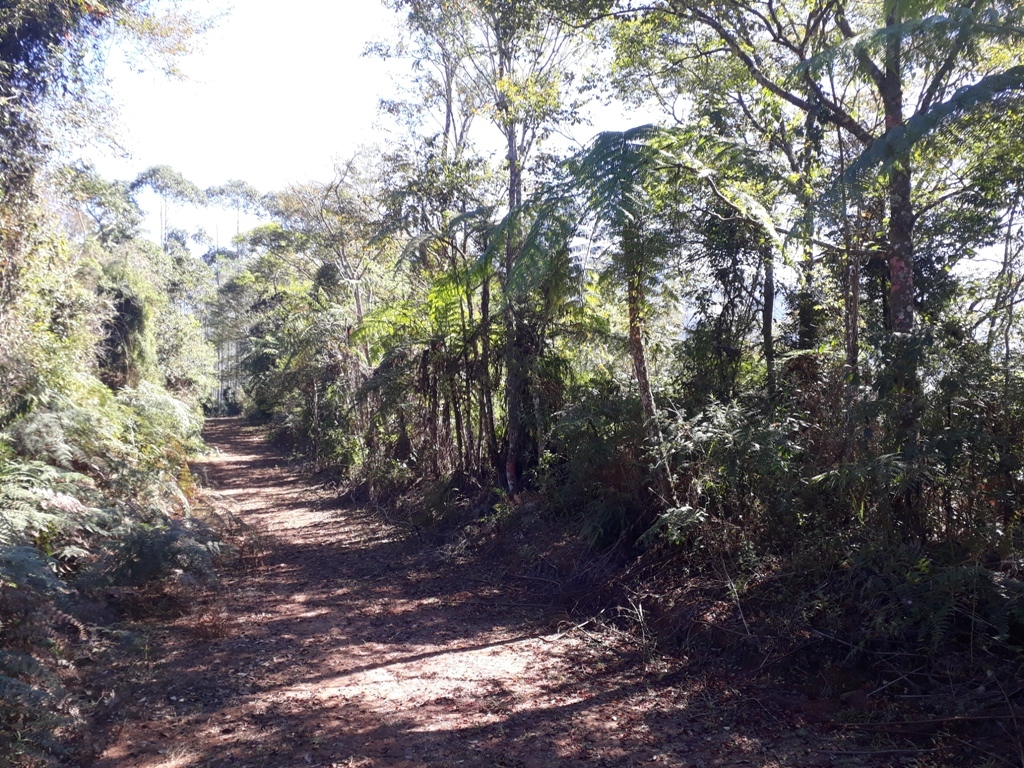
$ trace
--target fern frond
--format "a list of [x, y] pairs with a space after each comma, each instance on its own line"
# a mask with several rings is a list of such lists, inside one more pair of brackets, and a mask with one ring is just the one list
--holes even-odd
[[870, 29], [843, 40], [800, 63], [793, 71], [794, 76], [799, 77], [807, 73], [818, 75], [840, 62], [852, 60], [859, 51], [879, 51], [891, 40], [919, 40], [923, 38], [934, 40], [935, 46], [947, 46], [952, 39], [981, 36], [997, 40], [1014, 40], [1024, 37], [1024, 30], [1011, 15], [1001, 18], [992, 8], [976, 13], [974, 9], [962, 6], [955, 6], [946, 13], [940, 14], [900, 13], [899, 17], [906, 18], [901, 23]]
[[849, 167], [843, 177], [843, 182], [858, 188], [865, 176], [875, 169], [885, 171], [901, 158], [905, 158], [915, 145], [936, 132], [943, 125], [964, 117], [980, 106], [991, 104], [1004, 95], [1017, 93], [1024, 97], [1024, 66], [1016, 66], [1005, 71], [987, 76], [974, 84], [960, 88], [948, 99], [934, 106], [926, 112], [912, 117], [906, 123], [891, 130], [883, 137], [872, 143]]
[[71, 530], [100, 515], [100, 511], [87, 506], [75, 496], [65, 492], [69, 490], [80, 491], [81, 487], [89, 485], [87, 478], [76, 473], [34, 461], [0, 461], [0, 546], [12, 546], [33, 543], [40, 534]]

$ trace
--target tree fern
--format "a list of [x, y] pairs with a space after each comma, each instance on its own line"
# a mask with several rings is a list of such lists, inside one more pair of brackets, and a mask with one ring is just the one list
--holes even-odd
[[948, 54], [953, 40], [977, 40], [983, 37], [996, 40], [1019, 40], [1024, 37], [1024, 28], [1019, 25], [1019, 14], [1009, 13], [1000, 18], [998, 11], [990, 7], [984, 10], [977, 10], [957, 4], [944, 13], [930, 13], [935, 9], [917, 8], [896, 8], [895, 18], [904, 19], [900, 23], [869, 29], [842, 40], [803, 61], [795, 70], [794, 75], [808, 73], [819, 75], [845, 60], [852, 62], [859, 51], [879, 51], [892, 40], [913, 40], [918, 48], [934, 56]]
[[964, 118], [979, 107], [996, 104], [1003, 100], [1012, 101], [1018, 108], [1024, 95], [1024, 66], [1016, 66], [1005, 71], [986, 76], [973, 85], [961, 87], [948, 99], [935, 105], [927, 111], [913, 116], [902, 125], [891, 129], [885, 136], [874, 141], [850, 166], [844, 175], [844, 181], [857, 188], [867, 174], [875, 169], [888, 170], [900, 157], [906, 157], [912, 148], [944, 126]]

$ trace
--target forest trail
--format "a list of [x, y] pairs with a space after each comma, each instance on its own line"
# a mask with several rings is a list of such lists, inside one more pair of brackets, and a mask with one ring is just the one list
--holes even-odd
[[232, 568], [211, 605], [163, 626], [117, 695], [121, 703], [111, 712], [109, 741], [94, 764], [99, 768], [184, 768], [188, 766], [349, 766], [356, 768], [443, 766], [540, 768], [550, 766], [740, 766], [893, 765], [893, 758], [841, 754], [856, 747], [814, 725], [808, 708], [720, 670], [689, 671], [682, 662], [646, 657], [620, 633], [580, 628], [492, 568], [461, 564], [392, 528], [365, 509], [340, 508], [334, 496], [285, 463], [255, 430], [229, 418], [209, 421], [206, 439], [218, 451], [195, 467], [208, 478], [213, 503], [231, 508], [262, 535], [266, 552], [257, 562]]

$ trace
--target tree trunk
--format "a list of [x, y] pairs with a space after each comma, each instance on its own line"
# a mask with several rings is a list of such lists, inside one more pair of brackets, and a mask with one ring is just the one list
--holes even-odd
[[650, 380], [645, 335], [646, 330], [644, 312], [645, 298], [643, 292], [641, 265], [638, 259], [631, 274], [627, 275], [627, 294], [629, 347], [639, 391], [644, 420], [645, 435], [651, 448], [659, 452], [661, 461], [653, 470], [658, 486], [655, 490], [666, 505], [678, 504], [667, 454], [659, 426], [657, 406]]
[[[897, 333], [910, 333], [914, 327], [913, 240], [915, 219], [912, 202], [912, 182], [909, 156], [904, 155], [895, 161], [889, 173], [888, 188], [890, 215], [888, 230], [888, 262], [890, 282], [890, 306], [892, 330]], [[887, 134], [904, 124], [904, 100], [902, 80], [902, 40], [897, 33], [887, 39], [885, 50], [885, 71], [879, 88], [884, 110], [885, 129]], [[887, 28], [897, 27], [901, 20], [891, 14], [887, 19]]]
[[[894, 500], [892, 523], [908, 538], [920, 538], [924, 533], [924, 518], [921, 507], [921, 482], [913, 477], [919, 453], [917, 427], [918, 353], [910, 336], [914, 328], [914, 284], [913, 267], [915, 218], [913, 209], [910, 158], [906, 155], [896, 159], [889, 173], [888, 184], [889, 217], [888, 236], [889, 300], [891, 328], [893, 335], [891, 372], [893, 379], [892, 401], [896, 442], [910, 476]], [[885, 70], [880, 92], [885, 114], [886, 133], [903, 125], [902, 40], [900, 35], [894, 34], [888, 38], [885, 49]], [[893, 14], [887, 18], [887, 26], [893, 28], [902, 21]]]
[[775, 298], [774, 255], [768, 250], [765, 257], [765, 273], [764, 278], [762, 318], [762, 330], [763, 350], [767, 373], [766, 391], [769, 399], [775, 398], [776, 390], [775, 360], [773, 334], [773, 325]]
[[481, 426], [488, 449], [492, 465], [496, 471], [500, 471], [500, 453], [497, 441], [494, 416], [490, 369], [490, 275], [489, 271], [484, 275], [481, 292], [481, 342], [480, 379], [479, 383], [481, 392]]
[[888, 262], [890, 282], [890, 314], [893, 332], [909, 335], [914, 329], [914, 309], [913, 242], [914, 216], [911, 195], [912, 184], [909, 165], [893, 170], [889, 182], [889, 195], [890, 209]]
[[[354, 283], [353, 290], [356, 314], [356, 328], [361, 327], [363, 322], [364, 314], [360, 287], [358, 283]], [[372, 366], [371, 357], [368, 345], [364, 342], [360, 347], [367, 366]]]
[[644, 336], [643, 297], [639, 277], [635, 275], [628, 278], [627, 294], [630, 352], [649, 438], [658, 438], [657, 427], [657, 410], [648, 371], [646, 346]]
[[515, 122], [509, 120], [504, 127], [509, 162], [508, 201], [510, 223], [506, 232], [504, 273], [506, 342], [505, 351], [506, 377], [505, 401], [506, 411], [506, 439], [505, 475], [508, 492], [514, 495], [522, 490], [522, 473], [528, 441], [525, 404], [528, 400], [528, 361], [526, 335], [513, 284], [513, 278], [520, 247], [517, 216], [522, 196], [522, 175]]
[[507, 447], [506, 451], [505, 472], [508, 492], [513, 495], [521, 492], [521, 473], [527, 442], [526, 416], [524, 404], [527, 400], [527, 383], [526, 356], [522, 347], [521, 332], [513, 312], [508, 312], [506, 319], [511, 325], [507, 330], [508, 338], [506, 344], [506, 387], [505, 391]]

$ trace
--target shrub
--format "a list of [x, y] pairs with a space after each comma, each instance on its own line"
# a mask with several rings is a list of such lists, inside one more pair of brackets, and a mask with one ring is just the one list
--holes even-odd
[[577, 404], [557, 415], [548, 442], [548, 447], [535, 474], [538, 487], [555, 514], [579, 516], [583, 523], [584, 534], [593, 545], [603, 547], [614, 543], [623, 532], [643, 520], [653, 501], [652, 488], [654, 484], [638, 398], [623, 391], [615, 381], [600, 380], [580, 389], [571, 400]]

